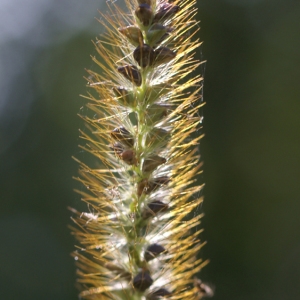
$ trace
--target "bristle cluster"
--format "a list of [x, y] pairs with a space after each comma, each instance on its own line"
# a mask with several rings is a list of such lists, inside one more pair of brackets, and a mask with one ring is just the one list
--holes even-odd
[[196, 257], [202, 245], [198, 239], [201, 215], [191, 214], [203, 202], [199, 194], [202, 187], [195, 185], [196, 176], [201, 172], [197, 146], [201, 137], [197, 131], [202, 124], [198, 111], [201, 104], [201, 75], [190, 76], [201, 63], [192, 57], [201, 42], [192, 40], [196, 30], [194, 1], [140, 0], [127, 0], [128, 13], [124, 12], [114, 4], [109, 5], [109, 12], [99, 20], [107, 30], [107, 34], [95, 43], [100, 59], [92, 58], [102, 69], [101, 74], [90, 71], [88, 81], [90, 87], [95, 90], [96, 96], [90, 93], [88, 107], [93, 113], [94, 117], [83, 116], [92, 134], [81, 132], [82, 137], [86, 142], [84, 149], [95, 157], [98, 167], [91, 168], [80, 161], [80, 180], [87, 191], [79, 191], [90, 209], [88, 213], [78, 213], [74, 220], [78, 227], [72, 231], [81, 244], [74, 254], [78, 267], [79, 282], [82, 290], [80, 296], [85, 299], [142, 299], [146, 300], [167, 299], [201, 299], [193, 286], [195, 276], [206, 262]]

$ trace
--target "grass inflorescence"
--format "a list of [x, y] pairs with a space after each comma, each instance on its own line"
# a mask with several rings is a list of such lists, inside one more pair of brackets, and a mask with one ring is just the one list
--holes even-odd
[[122, 11], [115, 3], [108, 3], [108, 13], [101, 15], [100, 21], [107, 33], [94, 43], [100, 59], [93, 57], [94, 62], [101, 68], [101, 74], [89, 70], [88, 85], [92, 89], [88, 96], [88, 109], [93, 112], [93, 117], [82, 116], [89, 130], [80, 132], [86, 143], [82, 148], [94, 156], [98, 167], [91, 167], [79, 161], [81, 174], [77, 179], [85, 188], [79, 192], [88, 206], [88, 212], [78, 212], [74, 209], [76, 227], [72, 230], [80, 245], [73, 254], [77, 262], [81, 299], [150, 299], [200, 299], [206, 295], [202, 282], [194, 277], [207, 262], [196, 256], [203, 245], [198, 239], [201, 214], [193, 213], [202, 202], [200, 194], [202, 186], [195, 183], [197, 175], [202, 171], [198, 148], [200, 136], [201, 118], [198, 110], [203, 104], [201, 97], [202, 77], [194, 71], [202, 63], [193, 57], [201, 42], [194, 36], [198, 29], [198, 23], [194, 18], [196, 14], [195, 0], [178, 1], [156, 0], [126, 0], [127, 12]]

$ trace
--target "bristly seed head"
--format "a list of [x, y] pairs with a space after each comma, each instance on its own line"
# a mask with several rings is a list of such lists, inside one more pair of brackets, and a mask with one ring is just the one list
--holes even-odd
[[89, 166], [80, 162], [80, 175], [77, 179], [84, 186], [79, 192], [88, 207], [88, 212], [78, 212], [74, 210], [77, 228], [71, 228], [80, 245], [80, 249], [73, 254], [76, 260], [82, 299], [100, 300], [195, 300], [210, 296], [210, 290], [201, 282], [194, 279], [196, 275], [206, 263], [196, 256], [202, 246], [198, 237], [201, 215], [195, 212], [202, 202], [201, 192], [202, 186], [195, 185], [196, 177], [201, 171], [200, 156], [197, 149], [201, 136], [199, 132], [202, 120], [198, 110], [202, 105], [202, 78], [198, 71], [193, 73], [200, 64], [193, 56], [201, 42], [192, 40], [199, 23], [194, 19], [196, 0], [126, 0], [128, 11], [123, 12], [116, 2], [108, 1], [109, 14], [103, 14], [100, 21], [108, 33], [95, 43], [100, 59], [92, 58], [102, 70], [101, 75], [89, 70], [89, 86], [96, 92], [88, 94], [88, 115], [82, 117], [87, 124], [88, 130], [81, 132], [81, 137], [88, 145], [80, 146], [95, 158], [95, 166]]

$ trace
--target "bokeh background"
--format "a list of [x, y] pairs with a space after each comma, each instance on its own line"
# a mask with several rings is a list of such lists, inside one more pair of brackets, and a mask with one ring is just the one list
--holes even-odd
[[[214, 300], [299, 300], [300, 264], [300, 82], [300, 2], [296, 0], [199, 0], [200, 38], [205, 41], [198, 53], [200, 59], [207, 60], [205, 67], [204, 99], [207, 104], [203, 110], [205, 138], [200, 146], [204, 164], [205, 202], [202, 208], [205, 213], [203, 239], [209, 242], [200, 255], [212, 261], [200, 274], [201, 279], [216, 287]], [[79, 207], [80, 199], [72, 190], [77, 184], [71, 179], [77, 172], [77, 166], [70, 156], [80, 156], [78, 130], [84, 126], [77, 116], [85, 102], [79, 95], [87, 93], [84, 68], [98, 69], [91, 62], [90, 55], [96, 55], [91, 40], [103, 30], [95, 19], [98, 15], [97, 9], [106, 11], [106, 1], [96, 0], [0, 0], [0, 244], [0, 290], [2, 300], [58, 300], [77, 299], [74, 262], [70, 255], [75, 243], [66, 226], [71, 223], [67, 206]], [[123, 0], [116, 0], [122, 6]]]

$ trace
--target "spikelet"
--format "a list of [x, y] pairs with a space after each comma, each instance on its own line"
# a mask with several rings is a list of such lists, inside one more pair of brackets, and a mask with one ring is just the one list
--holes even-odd
[[78, 281], [81, 290], [80, 297], [84, 299], [151, 299], [201, 299], [206, 294], [195, 285], [195, 276], [207, 262], [196, 257], [203, 244], [198, 239], [201, 214], [193, 213], [203, 200], [199, 192], [203, 187], [195, 184], [196, 176], [202, 171], [197, 147], [201, 138], [197, 131], [202, 124], [198, 112], [201, 105], [201, 74], [191, 75], [201, 63], [192, 56], [201, 44], [194, 36], [197, 31], [195, 0], [170, 1], [164, 0], [126, 0], [127, 12], [122, 11], [115, 3], [108, 3], [109, 13], [101, 15], [100, 23], [106, 28], [106, 35], [94, 43], [100, 59], [92, 58], [101, 69], [101, 75], [89, 70], [88, 84], [92, 90], [88, 97], [88, 107], [94, 117], [82, 116], [91, 133], [80, 132], [87, 145], [81, 147], [93, 155], [98, 167], [90, 167], [80, 161], [80, 175], [78, 179], [86, 189], [79, 191], [83, 201], [88, 204], [88, 212], [80, 213], [72, 209], [75, 214], [73, 233], [81, 245], [73, 254], [78, 266]]

